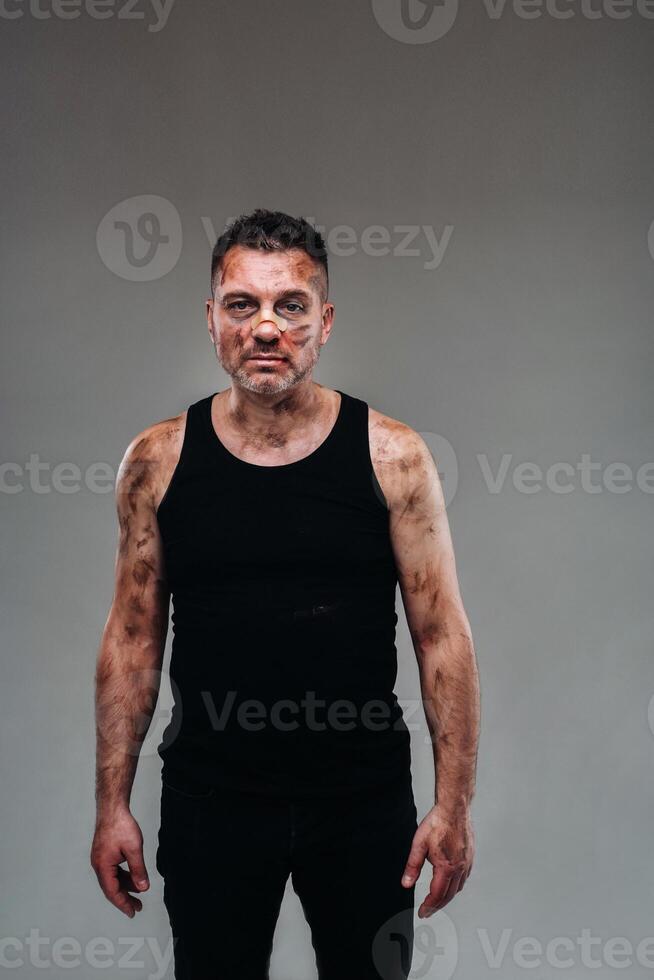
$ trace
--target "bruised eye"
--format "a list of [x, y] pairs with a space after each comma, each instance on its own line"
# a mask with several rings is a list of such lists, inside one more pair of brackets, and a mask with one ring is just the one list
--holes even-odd
[[249, 301], [243, 300], [239, 301], [235, 301], [227, 305], [227, 310], [234, 310], [238, 312], [244, 312], [247, 307], [251, 305]]

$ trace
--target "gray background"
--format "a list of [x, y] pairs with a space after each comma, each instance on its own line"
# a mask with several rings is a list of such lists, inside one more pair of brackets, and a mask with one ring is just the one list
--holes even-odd
[[[24, 944], [32, 929], [49, 939], [37, 968], [24, 945], [13, 976], [149, 976], [157, 969], [147, 948], [134, 956], [141, 968], [109, 968], [56, 965], [56, 938], [147, 937], [165, 947], [169, 933], [155, 862], [160, 763], [153, 749], [164, 722], [166, 693], [137, 775], [132, 804], [144, 832], [152, 887], [132, 922], [105, 902], [87, 860], [94, 819], [92, 681], [97, 648], [111, 597], [116, 528], [112, 493], [58, 491], [52, 468], [60, 463], [116, 465], [136, 432], [226, 384], [207, 337], [204, 314], [211, 237], [230, 217], [259, 206], [311, 216], [328, 230], [347, 224], [358, 241], [351, 255], [331, 254], [335, 330], [318, 364], [317, 381], [357, 395], [451, 450], [438, 460], [452, 494], [448, 507], [463, 595], [476, 642], [482, 689], [482, 731], [474, 814], [478, 856], [464, 891], [420, 930], [414, 977], [559, 977], [548, 942], [567, 936], [570, 977], [625, 975], [651, 977], [654, 955], [652, 910], [651, 489], [635, 483], [636, 470], [652, 460], [652, 254], [647, 240], [654, 213], [651, 104], [654, 22], [635, 9], [603, 7], [593, 20], [574, 2], [559, 4], [574, 15], [526, 18], [509, 5], [495, 18], [481, 2], [466, 4], [444, 36], [423, 44], [392, 36], [399, 3], [292, 0], [232, 4], [177, 0], [163, 29], [152, 32], [153, 10], [140, 0], [141, 19], [79, 17], [41, 17], [16, 0], [3, 21], [2, 83], [8, 118], [4, 162], [2, 460], [23, 468], [34, 453], [45, 465], [40, 493], [13, 469], [3, 483], [2, 882], [1, 936]], [[97, 230], [116, 204], [135, 228], [146, 194], [162, 197], [160, 231], [171, 239], [148, 267], [128, 263], [122, 234]], [[272, 980], [303, 980], [315, 975], [308, 929], [289, 884], [275, 940]], [[585, 453], [596, 465], [593, 494], [575, 473], [565, 494], [542, 485], [529, 494], [512, 478], [519, 463], [579, 465]], [[416, 664], [398, 595], [398, 695], [404, 704], [419, 697]], [[432, 803], [432, 764], [423, 721], [413, 734], [415, 792], [421, 818]], [[451, 237], [436, 269], [422, 232], [413, 243], [419, 255], [395, 255], [400, 226], [424, 226]], [[376, 255], [361, 237], [373, 225], [388, 230], [390, 254]], [[606, 469], [616, 461], [632, 468], [631, 489], [611, 488]], [[487, 484], [483, 460], [494, 474], [508, 455], [507, 479], [495, 493]], [[584, 928], [595, 938], [592, 968], [579, 945]], [[535, 937], [543, 952], [526, 956], [521, 966], [524, 937]], [[431, 868], [427, 864], [416, 893], [422, 900]], [[425, 967], [424, 948], [438, 947]]]

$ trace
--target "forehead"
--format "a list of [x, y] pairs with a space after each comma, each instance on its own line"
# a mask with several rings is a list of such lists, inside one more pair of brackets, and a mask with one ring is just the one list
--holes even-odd
[[319, 263], [302, 249], [278, 250], [270, 251], [250, 248], [239, 245], [229, 248], [223, 258], [216, 284], [216, 292], [227, 292], [241, 289], [253, 294], [275, 292], [297, 287], [318, 291], [322, 273]]

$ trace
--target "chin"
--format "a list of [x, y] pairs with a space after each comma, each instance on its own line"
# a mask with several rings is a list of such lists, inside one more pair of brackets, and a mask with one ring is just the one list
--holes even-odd
[[297, 384], [297, 379], [291, 375], [280, 377], [272, 373], [262, 376], [258, 370], [254, 375], [245, 370], [239, 370], [234, 373], [231, 376], [236, 384], [243, 389], [254, 393], [265, 394], [276, 394], [285, 391]]

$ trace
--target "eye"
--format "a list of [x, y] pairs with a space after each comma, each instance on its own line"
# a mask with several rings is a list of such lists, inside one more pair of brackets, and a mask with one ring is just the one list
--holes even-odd
[[240, 300], [228, 304], [227, 308], [231, 310], [235, 310], [239, 312], [243, 312], [245, 308], [246, 308], [250, 305], [249, 301], [244, 300]]
[[287, 302], [289, 303], [284, 304], [286, 308], [292, 313], [300, 312], [304, 309], [302, 305], [292, 301]]

